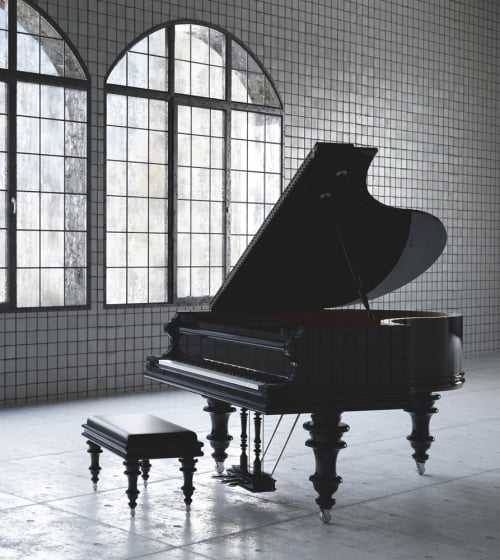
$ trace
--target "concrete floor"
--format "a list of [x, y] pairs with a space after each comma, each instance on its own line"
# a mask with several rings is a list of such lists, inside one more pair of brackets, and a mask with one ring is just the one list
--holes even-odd
[[[443, 392], [438, 414], [433, 417], [430, 428], [436, 440], [431, 449], [425, 476], [416, 475], [406, 435], [410, 432], [409, 416], [401, 411], [345, 413], [343, 420], [352, 427], [344, 439], [349, 446], [339, 454], [338, 469], [344, 480], [338, 492], [332, 523], [326, 526], [319, 519], [309, 478], [315, 467], [311, 451], [303, 446], [308, 434], [300, 426], [308, 417], [303, 415], [276, 470], [277, 492], [256, 495], [239, 488], [230, 488], [214, 479], [208, 441], [195, 476], [195, 494], [191, 512], [186, 514], [180, 489], [181, 477], [176, 460], [154, 460], [149, 487], [141, 490], [136, 515], [132, 520], [124, 493], [126, 480], [120, 458], [104, 450], [101, 460], [102, 470], [98, 491], [93, 493], [88, 470], [88, 456], [80, 425], [91, 414], [149, 411], [196, 430], [204, 440], [209, 422], [200, 397], [181, 391], [115, 397], [0, 410], [1, 441], [0, 476], [0, 558], [29, 560], [188, 559], [324, 559], [345, 560], [396, 559], [481, 560], [500, 559], [500, 353], [466, 358], [467, 384], [459, 391]], [[286, 417], [264, 467], [270, 470], [293, 419]], [[237, 461], [238, 448], [235, 442], [227, 465]], [[231, 423], [233, 434], [238, 435], [238, 416], [234, 415]], [[264, 430], [269, 433], [276, 419], [267, 417]]]

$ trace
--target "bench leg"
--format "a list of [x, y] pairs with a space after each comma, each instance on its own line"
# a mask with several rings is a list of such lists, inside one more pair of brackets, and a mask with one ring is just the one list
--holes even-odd
[[139, 460], [127, 460], [123, 463], [127, 470], [124, 471], [128, 478], [128, 488], [126, 492], [129, 499], [129, 506], [131, 510], [131, 516], [134, 517], [135, 513], [135, 509], [137, 502], [137, 498], [139, 494], [139, 490], [137, 488], [137, 480], [140, 473], [139, 464]]
[[149, 472], [151, 468], [151, 464], [148, 459], [142, 459], [140, 463], [140, 468], [142, 473], [142, 477], [144, 482], [144, 487], [147, 487], [147, 483], [149, 476]]
[[98, 475], [101, 469], [99, 465], [99, 455], [102, 451], [101, 447], [88, 439], [87, 443], [89, 448], [87, 451], [91, 456], [91, 464], [89, 468], [91, 474], [91, 478], [93, 485], [94, 492], [97, 489]]
[[191, 497], [195, 489], [192, 483], [193, 478], [193, 474], [196, 470], [195, 465], [197, 463], [197, 459], [190, 457], [184, 457], [179, 459], [182, 465], [180, 469], [183, 473], [184, 480], [184, 484], [181, 489], [182, 489], [184, 496], [184, 501], [189, 512], [192, 501]]

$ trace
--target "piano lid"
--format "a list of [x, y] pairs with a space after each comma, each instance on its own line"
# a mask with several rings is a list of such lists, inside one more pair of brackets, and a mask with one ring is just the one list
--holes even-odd
[[317, 143], [312, 150], [213, 299], [211, 310], [225, 313], [266, 313], [321, 309], [360, 302], [359, 283], [370, 300], [400, 288], [422, 274], [441, 254], [446, 243], [445, 226], [435, 217], [422, 211], [394, 208], [383, 204], [369, 194], [366, 183], [367, 170], [378, 149], [344, 144]]

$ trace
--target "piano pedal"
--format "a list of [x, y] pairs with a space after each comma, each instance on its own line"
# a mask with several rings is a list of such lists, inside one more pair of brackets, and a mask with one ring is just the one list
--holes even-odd
[[238, 466], [233, 465], [233, 467], [227, 470], [227, 474], [221, 477], [222, 482], [232, 487], [239, 486], [255, 493], [275, 491], [276, 490], [275, 481], [270, 475], [264, 472], [258, 475], [243, 470]]

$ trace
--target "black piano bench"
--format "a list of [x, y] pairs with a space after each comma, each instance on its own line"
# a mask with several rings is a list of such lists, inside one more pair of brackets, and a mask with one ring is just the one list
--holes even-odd
[[196, 433], [181, 426], [172, 423], [151, 414], [136, 413], [134, 414], [106, 415], [89, 417], [83, 426], [84, 430], [82, 435], [86, 437], [91, 457], [91, 478], [95, 490], [97, 489], [98, 475], [101, 468], [99, 464], [99, 455], [104, 447], [124, 459], [125, 473], [128, 478], [127, 494], [132, 515], [134, 517], [138, 494], [137, 480], [140, 473], [146, 487], [151, 466], [150, 459], [171, 458], [179, 458], [184, 479], [183, 491], [185, 503], [189, 511], [194, 489], [192, 482], [196, 461], [195, 457], [203, 456], [201, 449], [204, 444], [198, 441]]

